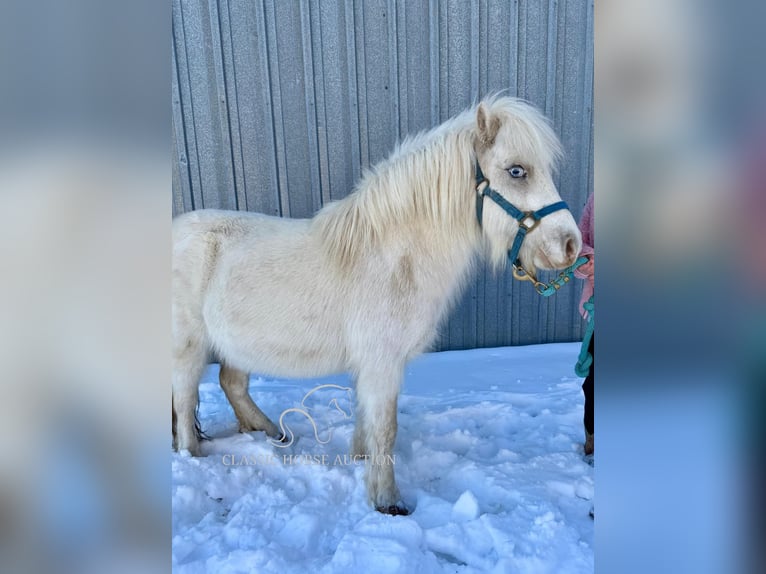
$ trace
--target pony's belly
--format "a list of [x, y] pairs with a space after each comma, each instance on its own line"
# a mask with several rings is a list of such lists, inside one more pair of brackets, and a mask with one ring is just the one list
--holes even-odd
[[346, 370], [345, 358], [339, 351], [341, 345], [309, 344], [289, 344], [258, 338], [236, 340], [225, 336], [215, 338], [214, 345], [221, 359], [242, 370], [279, 377], [299, 378], [318, 377], [339, 373]]
[[282, 377], [312, 377], [338, 373], [346, 370], [345, 345], [342, 339], [342, 321], [339, 313], [325, 311], [326, 302], [321, 298], [317, 299], [311, 279], [316, 273], [307, 277], [289, 272], [290, 266], [249, 274], [251, 270], [264, 268], [263, 262], [256, 258], [223, 275], [223, 279], [211, 290], [203, 307], [203, 316], [211, 343], [221, 357], [239, 369]]

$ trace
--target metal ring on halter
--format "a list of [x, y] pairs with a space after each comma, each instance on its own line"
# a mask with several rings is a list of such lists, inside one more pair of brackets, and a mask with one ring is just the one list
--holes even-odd
[[[540, 219], [536, 218], [533, 212], [529, 211], [523, 213], [524, 217], [518, 220], [520, 228], [530, 231], [534, 229], [540, 221]], [[532, 221], [532, 224], [527, 224], [528, 219]]]
[[519, 266], [515, 262], [512, 266], [514, 278], [521, 281], [528, 281], [532, 282], [537, 292], [541, 295], [547, 286], [543, 283], [537, 280], [534, 276], [529, 273], [519, 264]]

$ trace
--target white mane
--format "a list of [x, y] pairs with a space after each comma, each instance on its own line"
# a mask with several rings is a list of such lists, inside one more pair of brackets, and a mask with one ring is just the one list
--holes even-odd
[[[365, 172], [355, 189], [348, 197], [325, 206], [315, 217], [314, 223], [329, 252], [344, 268], [353, 263], [357, 256], [377, 244], [391, 229], [427, 227], [432, 234], [441, 230], [449, 230], [450, 234], [472, 232], [475, 219], [474, 176], [477, 104], [433, 129], [408, 137], [399, 144], [388, 158]], [[544, 165], [552, 167], [562, 153], [559, 141], [544, 116], [528, 104], [518, 99], [493, 96], [483, 102], [498, 118], [513, 125], [512, 144], [523, 154], [540, 158]]]

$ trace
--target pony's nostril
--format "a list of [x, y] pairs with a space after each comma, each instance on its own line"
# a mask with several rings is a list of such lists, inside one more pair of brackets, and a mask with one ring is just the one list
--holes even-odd
[[572, 236], [569, 236], [566, 242], [565, 252], [568, 260], [574, 260], [578, 253], [578, 247], [576, 239]]

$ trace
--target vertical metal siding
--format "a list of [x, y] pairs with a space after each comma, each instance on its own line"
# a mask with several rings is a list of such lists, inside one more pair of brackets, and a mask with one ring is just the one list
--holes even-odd
[[[289, 217], [309, 217], [325, 203], [348, 195], [364, 168], [386, 157], [400, 138], [438, 124], [461, 111], [485, 94], [498, 90], [527, 99], [545, 111], [562, 140], [567, 155], [556, 178], [560, 192], [578, 219], [593, 182], [593, 93], [593, 0], [367, 0], [173, 0], [172, 88], [173, 130], [173, 214], [206, 207], [247, 210]], [[577, 308], [581, 286], [577, 283], [544, 300], [528, 285], [513, 281], [509, 270], [499, 276], [482, 267], [442, 330], [439, 350], [579, 340], [583, 327]]]

